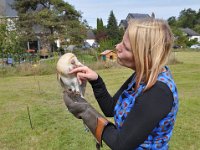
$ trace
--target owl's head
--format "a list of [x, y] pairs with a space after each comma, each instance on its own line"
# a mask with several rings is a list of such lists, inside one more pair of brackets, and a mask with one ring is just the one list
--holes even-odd
[[57, 78], [61, 86], [65, 89], [71, 90], [76, 92], [80, 93], [83, 98], [83, 96], [85, 91], [86, 83], [86, 82], [80, 85], [77, 79], [76, 74], [69, 74], [69, 72], [73, 69], [84, 65], [82, 64], [81, 64], [75, 55], [71, 53], [67, 53], [65, 54], [59, 58], [56, 68], [57, 68]]
[[76, 56], [72, 53], [67, 53], [63, 55], [62, 55], [58, 61], [57, 64], [57, 72], [61, 74], [61, 75], [68, 76], [70, 71], [75, 68], [79, 66], [83, 66], [84, 65], [80, 63]]

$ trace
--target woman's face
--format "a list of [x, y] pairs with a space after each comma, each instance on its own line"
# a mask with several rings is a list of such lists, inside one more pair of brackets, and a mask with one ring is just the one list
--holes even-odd
[[120, 43], [116, 45], [117, 55], [117, 60], [120, 65], [133, 69], [135, 68], [133, 53], [132, 53], [130, 41], [129, 38], [127, 30], [124, 34], [123, 39]]

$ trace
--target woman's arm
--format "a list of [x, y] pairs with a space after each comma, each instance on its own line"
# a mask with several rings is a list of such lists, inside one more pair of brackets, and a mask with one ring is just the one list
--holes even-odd
[[109, 94], [105, 85], [105, 84], [100, 76], [98, 76], [98, 79], [93, 81], [89, 81], [93, 89], [93, 90], [95, 97], [97, 100], [101, 109], [105, 115], [105, 116], [109, 117], [113, 117], [114, 109], [115, 104], [122, 92], [126, 89], [128, 85], [131, 81], [133, 77], [133, 75], [131, 75], [125, 82], [121, 87], [116, 93], [113, 97]]
[[111, 149], [116, 150], [128, 150], [133, 149], [137, 147], [145, 141], [147, 137], [150, 133], [156, 126], [162, 118], [166, 116], [170, 111], [172, 107], [173, 101], [173, 97], [171, 92], [169, 88], [163, 83], [159, 81], [150, 89], [137, 98], [135, 103], [131, 111], [128, 115], [120, 131], [116, 129], [113, 125], [109, 125], [105, 127], [103, 134], [103, 140]]

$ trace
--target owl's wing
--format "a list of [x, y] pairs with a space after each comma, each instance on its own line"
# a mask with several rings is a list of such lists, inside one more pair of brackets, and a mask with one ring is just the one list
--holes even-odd
[[65, 86], [64, 82], [62, 81], [61, 76], [58, 72], [57, 75], [57, 79], [62, 87], [64, 88]]

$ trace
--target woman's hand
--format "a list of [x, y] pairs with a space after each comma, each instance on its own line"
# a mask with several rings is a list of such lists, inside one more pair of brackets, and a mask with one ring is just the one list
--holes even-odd
[[86, 80], [90, 81], [97, 80], [98, 76], [98, 74], [94, 71], [86, 66], [80, 66], [82, 67], [78, 67], [74, 69], [69, 72], [71, 75], [71, 73], [75, 73], [77, 74], [77, 78], [80, 84], [83, 84], [81, 83], [86, 81]]

